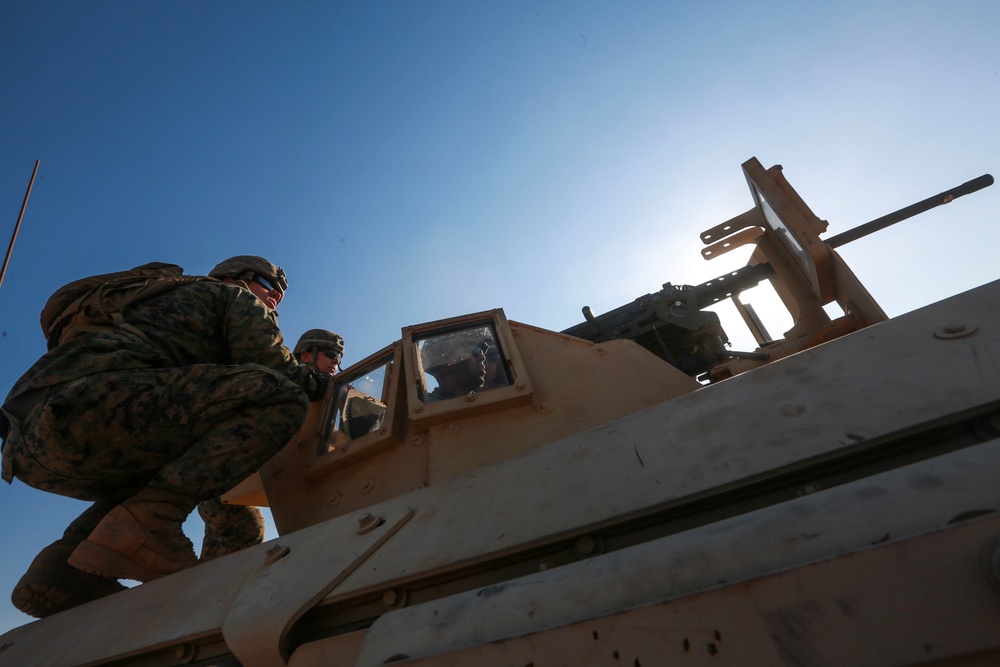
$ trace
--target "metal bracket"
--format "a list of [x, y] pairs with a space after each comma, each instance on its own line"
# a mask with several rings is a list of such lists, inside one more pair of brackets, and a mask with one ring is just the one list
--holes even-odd
[[283, 537], [280, 558], [269, 552], [243, 584], [222, 624], [222, 634], [232, 652], [244, 667], [270, 667], [287, 664], [284, 645], [288, 631], [299, 618], [345, 579], [411, 518], [413, 509], [401, 508], [376, 517], [372, 512], [372, 528], [365, 531], [358, 530], [359, 522], [345, 520], [329, 522]]

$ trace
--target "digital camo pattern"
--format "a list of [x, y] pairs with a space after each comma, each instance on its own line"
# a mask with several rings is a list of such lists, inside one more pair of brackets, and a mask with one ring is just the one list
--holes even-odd
[[317, 398], [324, 387], [308, 368], [297, 362], [285, 345], [274, 314], [248, 290], [235, 284], [201, 282], [183, 285], [165, 294], [132, 305], [125, 314], [124, 321], [140, 330], [148, 338], [148, 342], [123, 330], [112, 330], [78, 336], [67, 341], [40, 358], [17, 382], [8, 396], [8, 401], [33, 390], [63, 383], [98, 372], [155, 368], [174, 368], [197, 364], [258, 364], [279, 372], [303, 388], [310, 398]]
[[202, 563], [263, 542], [265, 531], [264, 518], [257, 507], [224, 504], [221, 500], [215, 499], [199, 503], [198, 511], [205, 524], [205, 534], [200, 557]]
[[[14, 428], [4, 447], [5, 462], [23, 482], [40, 489], [98, 503], [109, 510], [147, 485], [207, 500], [215, 499], [256, 470], [292, 437], [304, 419], [308, 399], [321, 396], [326, 380], [295, 360], [284, 344], [274, 316], [249, 290], [224, 283], [197, 282], [131, 306], [124, 319], [145, 334], [147, 341], [121, 330], [84, 334], [64, 343], [39, 359], [14, 386], [4, 407], [20, 397], [31, 397], [27, 414], [15, 415]], [[244, 512], [242, 529], [229, 529], [222, 548], [232, 545], [237, 535], [254, 533], [258, 522]], [[234, 519], [210, 516], [205, 525], [225, 525]]]
[[204, 500], [218, 497], [258, 469], [296, 433], [306, 414], [307, 403], [300, 388], [280, 374], [258, 365], [226, 366], [203, 364], [183, 368], [104, 372], [86, 376], [52, 389], [24, 420], [19, 440], [10, 443], [13, 471], [20, 480], [36, 488], [84, 500], [127, 499], [148, 485]]

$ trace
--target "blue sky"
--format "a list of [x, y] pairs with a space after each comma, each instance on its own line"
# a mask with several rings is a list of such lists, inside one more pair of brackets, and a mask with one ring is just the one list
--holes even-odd
[[[0, 396], [45, 349], [37, 317], [50, 292], [74, 278], [164, 260], [201, 274], [231, 254], [263, 254], [287, 269], [290, 286], [279, 321], [290, 342], [311, 327], [331, 328], [347, 338], [345, 367], [397, 339], [403, 326], [502, 306], [512, 319], [560, 331], [580, 321], [584, 304], [599, 314], [670, 283], [698, 284], [742, 265], [737, 253], [709, 263], [700, 258], [698, 233], [752, 207], [739, 164], [754, 155], [766, 166], [776, 164], [834, 234], [986, 173], [997, 173], [1000, 160], [1000, 2], [984, 1], [740, 2], [188, 2], [66, 2], [7, 0], [0, 5], [0, 237], [9, 240], [35, 160], [42, 163], [0, 295]], [[1000, 196], [995, 186], [840, 250], [889, 315], [896, 315], [997, 278], [995, 254]], [[15, 485], [0, 489], [5, 548], [0, 555], [0, 588], [5, 598], [36, 552], [55, 539], [84, 504]], [[0, 631], [29, 620], [0, 600]], [[739, 349], [752, 346], [734, 326], [729, 332]]]

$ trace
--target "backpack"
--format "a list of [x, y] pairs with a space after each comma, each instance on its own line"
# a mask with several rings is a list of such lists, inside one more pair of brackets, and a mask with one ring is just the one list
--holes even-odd
[[40, 322], [49, 350], [82, 333], [115, 329], [125, 330], [148, 341], [147, 337], [136, 328], [124, 321], [123, 313], [129, 305], [164, 293], [182, 285], [202, 281], [215, 281], [211, 278], [183, 275], [183, 269], [177, 265], [153, 262], [128, 270], [93, 276], [74, 281], [60, 288], [48, 299], [41, 313]]

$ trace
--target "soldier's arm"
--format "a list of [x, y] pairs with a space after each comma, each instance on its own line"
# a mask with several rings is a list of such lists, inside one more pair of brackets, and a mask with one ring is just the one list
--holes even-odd
[[318, 400], [325, 391], [329, 376], [315, 372], [295, 359], [288, 348], [283, 343], [283, 337], [273, 315], [259, 299], [247, 290], [235, 290], [226, 317], [225, 332], [233, 363], [256, 363], [278, 371], [303, 388], [310, 400]]

